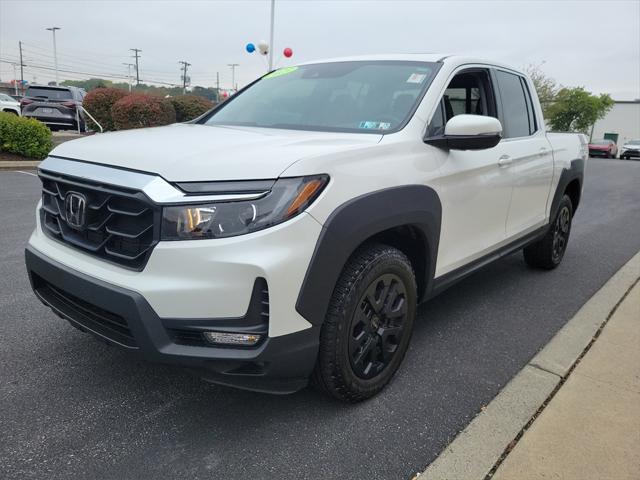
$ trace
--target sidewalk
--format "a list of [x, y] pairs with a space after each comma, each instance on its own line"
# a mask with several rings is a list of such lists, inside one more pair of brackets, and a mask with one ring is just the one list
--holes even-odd
[[538, 352], [422, 472], [414, 477], [420, 480], [525, 480], [536, 479], [587, 480], [609, 480], [640, 479], [640, 345], [640, 251], [592, 296], [549, 342], [542, 350]]
[[35, 170], [41, 161], [37, 160], [32, 161], [28, 160], [22, 161], [23, 160], [9, 161], [0, 161], [0, 170]]
[[640, 283], [636, 283], [609, 320], [599, 336], [549, 403], [524, 434], [493, 475], [493, 480], [563, 479], [590, 480], [613, 479], [620, 480], [640, 478]]

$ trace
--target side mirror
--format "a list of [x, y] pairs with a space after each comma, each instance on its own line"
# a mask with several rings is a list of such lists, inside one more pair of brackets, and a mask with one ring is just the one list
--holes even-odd
[[502, 126], [499, 120], [495, 118], [486, 116], [466, 114], [463, 114], [452, 117], [445, 125], [444, 135], [424, 139], [425, 143], [433, 145], [440, 148], [459, 150], [475, 150], [488, 149], [497, 145], [500, 141], [502, 137]]

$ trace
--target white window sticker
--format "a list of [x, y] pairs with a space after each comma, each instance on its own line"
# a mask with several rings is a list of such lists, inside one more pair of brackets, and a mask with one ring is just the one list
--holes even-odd
[[411, 74], [406, 83], [413, 83], [418, 84], [423, 82], [426, 77], [426, 74], [414, 73], [412, 74]]
[[367, 129], [388, 130], [391, 126], [392, 125], [388, 122], [366, 121], [361, 121], [359, 125], [359, 128], [363, 129]]

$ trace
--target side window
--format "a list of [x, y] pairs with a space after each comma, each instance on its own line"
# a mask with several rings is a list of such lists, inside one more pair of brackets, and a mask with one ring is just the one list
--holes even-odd
[[503, 115], [504, 138], [510, 138], [530, 136], [530, 120], [528, 107], [520, 76], [502, 71], [498, 70], [496, 76], [500, 92]]
[[444, 134], [444, 127], [445, 123], [444, 116], [444, 108], [443, 101], [440, 101], [431, 121], [428, 126], [427, 131], [427, 137], [434, 137], [439, 136]]
[[495, 102], [487, 70], [475, 70], [460, 73], [453, 77], [444, 94], [427, 128], [427, 137], [443, 135], [446, 122], [455, 116], [461, 114], [470, 114], [490, 116], [496, 116]]

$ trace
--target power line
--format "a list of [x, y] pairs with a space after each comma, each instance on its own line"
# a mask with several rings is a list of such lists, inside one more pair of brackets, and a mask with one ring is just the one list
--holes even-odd
[[[87, 72], [79, 71], [75, 70], [59, 69], [60, 72], [71, 73], [88, 76], [96, 78], [103, 77], [125, 80], [128, 78], [122, 74], [116, 75], [103, 73]], [[23, 64], [24, 67], [28, 67], [32, 69], [37, 69], [50, 71], [54, 71], [56, 69], [50, 66], [34, 64]], [[142, 82], [165, 85], [173, 87], [179, 86], [175, 83], [167, 82], [157, 80], [149, 79], [141, 79]], [[9, 60], [0, 59], [0, 62], [9, 64], [14, 63]]]

